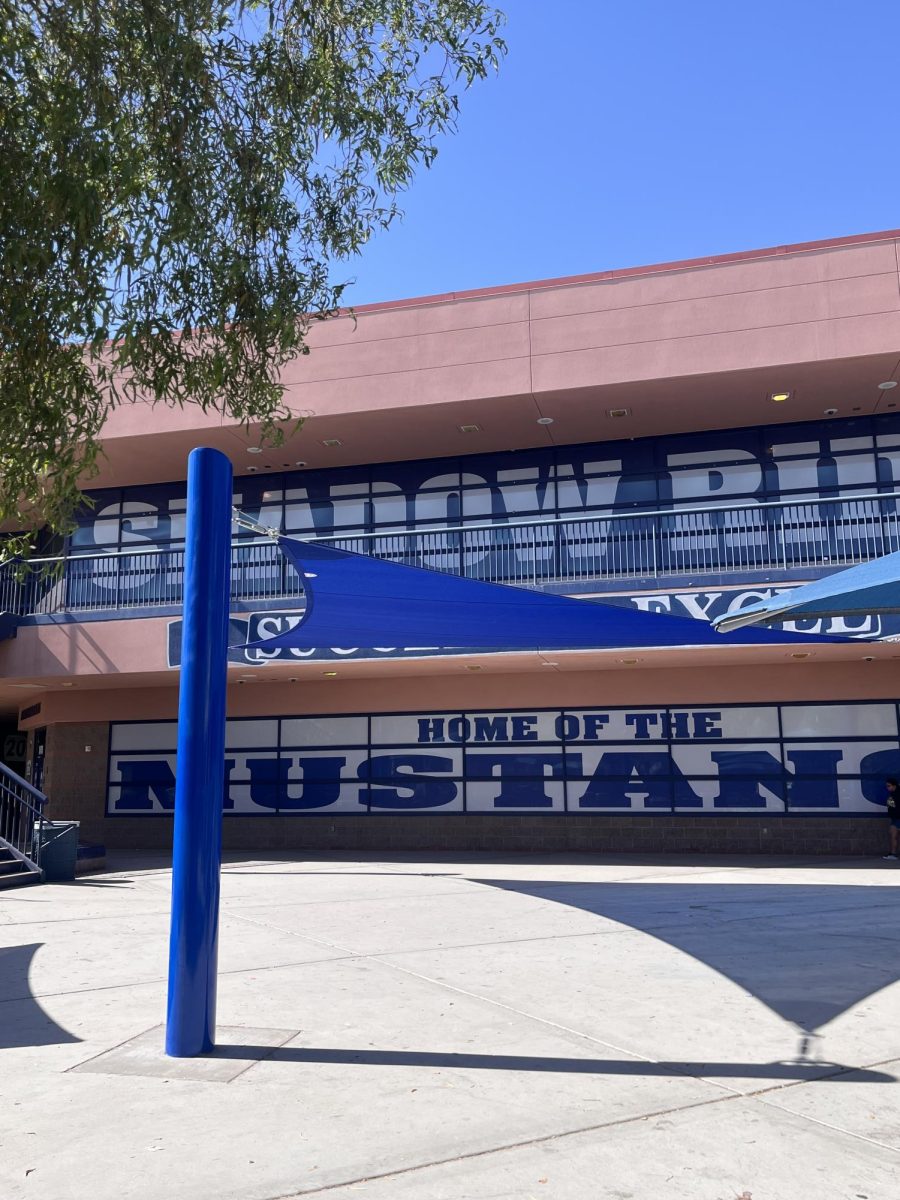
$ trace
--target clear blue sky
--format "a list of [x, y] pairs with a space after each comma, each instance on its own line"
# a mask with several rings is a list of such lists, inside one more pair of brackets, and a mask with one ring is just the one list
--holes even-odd
[[900, 227], [900, 4], [892, 0], [496, 0], [507, 13], [509, 52], [499, 75], [464, 94], [459, 132], [445, 143], [432, 171], [421, 173], [403, 200], [405, 219], [375, 239], [346, 271], [357, 279], [346, 298], [356, 304], [609, 269]]

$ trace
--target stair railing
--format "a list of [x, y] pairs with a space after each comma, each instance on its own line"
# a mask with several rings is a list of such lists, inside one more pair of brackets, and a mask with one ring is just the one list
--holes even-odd
[[24, 862], [31, 869], [41, 871], [42, 826], [47, 797], [4, 764], [0, 763], [0, 844], [10, 850], [14, 856]]

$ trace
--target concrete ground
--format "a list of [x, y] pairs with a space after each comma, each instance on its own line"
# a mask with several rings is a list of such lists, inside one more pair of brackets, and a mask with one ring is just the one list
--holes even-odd
[[894, 1200], [900, 1192], [900, 876], [896, 864], [858, 860], [616, 858], [301, 861], [231, 860], [223, 872], [217, 1053], [202, 1060], [170, 1060], [162, 1055], [170, 878], [163, 859], [119, 856], [103, 875], [4, 893], [0, 899], [0, 1192], [3, 1200], [264, 1199], [311, 1196], [343, 1200]]

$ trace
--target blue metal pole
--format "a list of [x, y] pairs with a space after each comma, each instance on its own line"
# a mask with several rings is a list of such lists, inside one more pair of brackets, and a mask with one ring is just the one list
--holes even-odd
[[173, 881], [166, 1039], [166, 1055], [188, 1058], [211, 1050], [214, 1046], [224, 765], [232, 484], [230, 460], [217, 450], [200, 448], [189, 455], [182, 642], [173, 851]]

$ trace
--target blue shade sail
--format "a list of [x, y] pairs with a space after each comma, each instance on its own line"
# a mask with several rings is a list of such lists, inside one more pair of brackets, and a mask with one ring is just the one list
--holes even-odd
[[748, 630], [723, 638], [704, 621], [651, 613], [467, 579], [418, 567], [412, 567], [282, 537], [279, 547], [302, 577], [307, 599], [306, 610], [295, 627], [269, 639], [249, 643], [251, 648], [310, 649], [335, 646], [378, 647], [382, 646], [508, 650], [537, 649], [686, 647], [731, 644], [808, 644], [812, 641], [842, 642], [848, 639]]
[[887, 614], [900, 613], [900, 551], [825, 577], [745, 608], [740, 612], [719, 617], [714, 623], [717, 632], [727, 634], [744, 627], [796, 619]]

